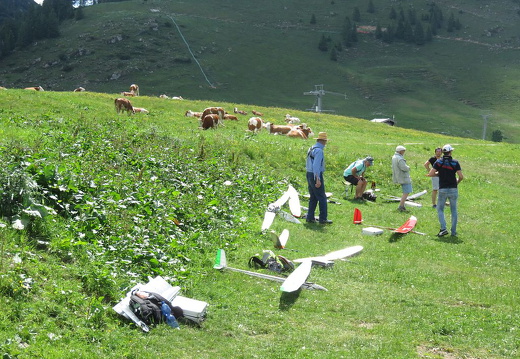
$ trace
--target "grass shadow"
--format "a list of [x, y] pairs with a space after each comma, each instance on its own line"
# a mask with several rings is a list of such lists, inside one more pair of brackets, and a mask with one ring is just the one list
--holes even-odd
[[301, 288], [293, 292], [288, 293], [286, 292], [282, 292], [279, 303], [279, 310], [286, 311], [290, 309], [295, 303], [299, 296], [302, 290]]
[[445, 236], [441, 237], [435, 237], [434, 240], [440, 242], [451, 244], [460, 244], [465, 243], [457, 236]]
[[404, 237], [404, 234], [400, 233], [392, 233], [388, 241], [390, 242], [388, 243], [394, 243], [396, 242], [403, 237]]

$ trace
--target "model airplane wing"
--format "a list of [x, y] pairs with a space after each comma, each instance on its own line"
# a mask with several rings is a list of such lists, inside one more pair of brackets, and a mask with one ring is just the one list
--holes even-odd
[[292, 272], [284, 281], [281, 286], [281, 290], [284, 292], [293, 292], [299, 289], [306, 281], [310, 273], [312, 266], [312, 261], [309, 260], [305, 261]]
[[322, 256], [302, 258], [293, 260], [293, 262], [300, 263], [309, 260], [318, 262], [323, 263], [332, 262], [335, 260], [344, 259], [355, 255], [359, 253], [364, 249], [361, 245], [355, 246], [347, 247], [343, 249], [331, 252], [327, 254]]
[[295, 188], [291, 185], [289, 185], [289, 190], [288, 188], [289, 196], [289, 207], [291, 212], [293, 216], [298, 217], [302, 216], [301, 215], [301, 210], [300, 201], [298, 193]]
[[423, 191], [413, 194], [407, 197], [409, 198], [406, 199], [410, 200], [413, 200], [420, 197], [428, 192], [426, 191], [428, 190], [423, 190]]
[[417, 222], [417, 218], [415, 216], [411, 216], [401, 227], [398, 228], [393, 232], [398, 233], [404, 234], [408, 233], [413, 230]]
[[[331, 197], [333, 193], [331, 192], [327, 192], [325, 193], [327, 198]], [[310, 198], [310, 194], [306, 194], [302, 196], [305, 198]]]
[[264, 217], [263, 224], [262, 222], [261, 230], [262, 232], [267, 230], [268, 229], [269, 229], [273, 222], [276, 215], [276, 212], [266, 211]]
[[284, 219], [289, 222], [297, 224], [301, 224], [301, 222], [291, 214], [280, 210], [277, 214]]

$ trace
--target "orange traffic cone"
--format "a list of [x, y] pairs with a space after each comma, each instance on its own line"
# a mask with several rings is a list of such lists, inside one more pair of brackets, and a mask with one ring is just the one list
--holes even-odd
[[362, 216], [361, 211], [357, 208], [354, 209], [354, 214], [353, 223], [356, 224], [360, 224], [362, 221]]

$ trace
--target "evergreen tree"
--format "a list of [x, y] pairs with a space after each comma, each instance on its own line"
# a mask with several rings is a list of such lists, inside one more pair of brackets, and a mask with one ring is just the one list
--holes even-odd
[[343, 26], [341, 34], [344, 45], [348, 47], [352, 46], [351, 39], [352, 24], [349, 18], [347, 16], [343, 25]]
[[418, 21], [415, 26], [414, 33], [414, 40], [416, 45], [424, 45], [426, 41], [423, 27], [420, 21]]
[[378, 39], [382, 39], [383, 35], [382, 29], [379, 23], [378, 22], [376, 27], [375, 34], [375, 38]]
[[395, 9], [393, 8], [395, 7], [391, 7], [390, 13], [389, 15], [389, 19], [394, 20], [398, 19], [397, 18], [397, 14]]
[[310, 24], [314, 25], [315, 23], [316, 25], [316, 18], [315, 14], [312, 14], [310, 22]]
[[425, 37], [425, 41], [430, 42], [433, 40], [433, 37], [431, 25], [429, 24], [426, 31]]
[[408, 43], [413, 43], [415, 42], [415, 38], [412, 26], [409, 21], [406, 21], [404, 25], [403, 40]]
[[332, 47], [331, 51], [330, 52], [330, 60], [333, 61], [337, 61], [338, 59], [337, 51], [335, 47]]
[[449, 18], [448, 20], [447, 31], [449, 32], [453, 32], [455, 28], [455, 21], [453, 13], [451, 13]]
[[328, 41], [324, 34], [323, 34], [319, 43], [318, 48], [320, 51], [324, 52], [328, 51]]
[[395, 35], [395, 31], [394, 27], [390, 25], [389, 27], [388, 25], [386, 31], [383, 32], [383, 42], [387, 43], [391, 43], [394, 41]]
[[501, 141], [505, 138], [500, 130], [496, 130], [492, 132], [492, 135], [491, 140], [495, 142], [503, 142]]
[[353, 15], [352, 15], [354, 23], [355, 22], [360, 22], [361, 20], [361, 15], [358, 7], [356, 6], [353, 11]]
[[417, 17], [415, 9], [414, 9], [410, 7], [408, 11], [408, 20], [412, 26], [416, 26], [415, 25], [417, 22]]
[[75, 15], [74, 17], [76, 21], [84, 19], [84, 15], [83, 8], [84, 7], [80, 6], [75, 10]]
[[375, 13], [375, 7], [372, 1], [373, 0], [369, 0], [368, 6], [367, 8], [367, 12], [372, 14]]

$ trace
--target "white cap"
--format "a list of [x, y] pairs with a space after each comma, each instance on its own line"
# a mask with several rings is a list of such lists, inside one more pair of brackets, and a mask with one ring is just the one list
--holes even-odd
[[400, 146], [397, 146], [395, 150], [397, 152], [404, 151], [407, 149], [403, 146], [399, 145]]
[[443, 146], [442, 150], [444, 153], [453, 151], [454, 149], [451, 145], [447, 144]]

